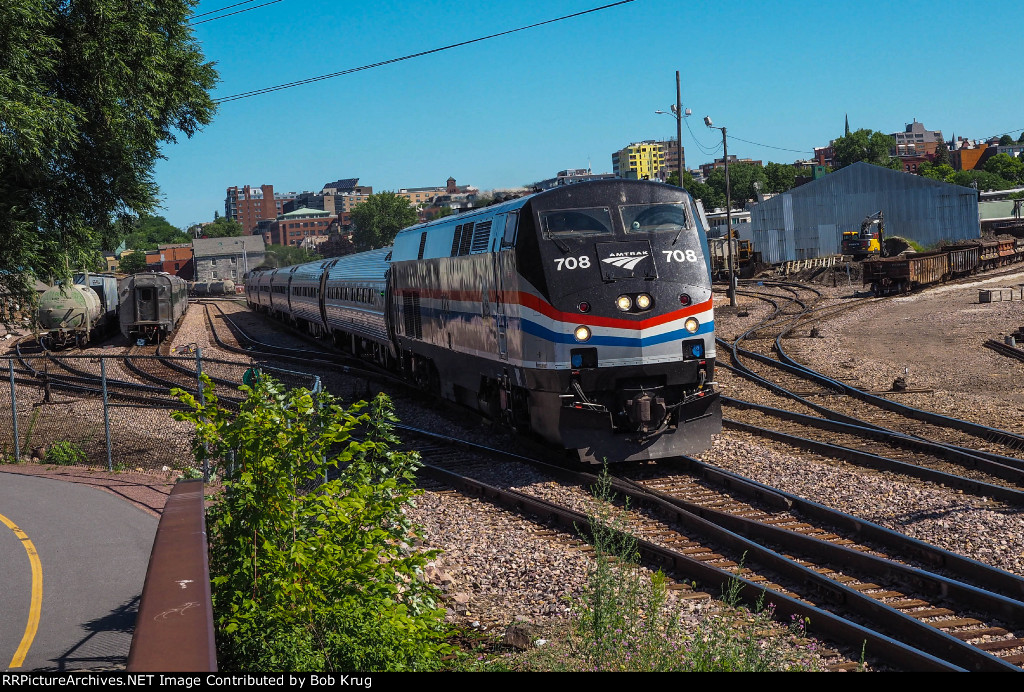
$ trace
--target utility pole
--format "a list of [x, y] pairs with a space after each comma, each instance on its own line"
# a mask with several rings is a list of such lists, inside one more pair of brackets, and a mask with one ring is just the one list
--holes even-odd
[[678, 151], [677, 166], [677, 173], [679, 177], [679, 187], [683, 188], [683, 151], [681, 143], [681, 127], [682, 117], [690, 115], [690, 110], [683, 111], [681, 101], [680, 73], [677, 69], [676, 74], [676, 86], [677, 96], [676, 103], [670, 106], [670, 111], [655, 110], [655, 114], [668, 114], [673, 116], [677, 122], [677, 147]]
[[675, 114], [677, 122], [677, 166], [679, 187], [683, 189], [683, 158], [681, 140], [681, 126], [682, 112], [681, 101], [680, 78], [680, 72], [677, 70], [675, 74], [676, 78], [676, 84], [677, 98], [675, 108]]
[[737, 307], [734, 265], [732, 236], [731, 213], [731, 189], [729, 171], [729, 162], [727, 146], [726, 126], [721, 128], [723, 136], [723, 152], [725, 163], [725, 172], [727, 203], [726, 207], [727, 217], [727, 242], [729, 282], [729, 289], [728, 294], [730, 298], [730, 306], [734, 308]]
[[726, 206], [727, 220], [727, 226], [726, 243], [728, 263], [728, 271], [730, 306], [734, 308], [737, 307], [734, 262], [732, 247], [731, 206], [731, 190], [729, 172], [729, 162], [727, 144], [727, 134], [726, 127], [720, 127], [714, 126], [710, 117], [705, 115], [704, 121], [707, 127], [721, 130], [723, 137], [723, 148], [727, 202]]

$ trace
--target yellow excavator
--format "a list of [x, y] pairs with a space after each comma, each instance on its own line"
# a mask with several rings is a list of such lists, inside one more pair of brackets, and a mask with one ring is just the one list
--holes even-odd
[[884, 236], [884, 218], [882, 210], [866, 217], [862, 223], [859, 231], [849, 231], [843, 232], [841, 245], [843, 254], [852, 256], [854, 260], [861, 260], [873, 256], [885, 256], [882, 251]]

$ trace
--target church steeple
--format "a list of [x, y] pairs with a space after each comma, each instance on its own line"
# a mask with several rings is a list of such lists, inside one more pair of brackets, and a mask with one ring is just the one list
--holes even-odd
[[844, 135], [847, 136], [850, 134], [850, 129], [848, 117], [848, 114], [846, 114], [845, 121], [845, 130]]

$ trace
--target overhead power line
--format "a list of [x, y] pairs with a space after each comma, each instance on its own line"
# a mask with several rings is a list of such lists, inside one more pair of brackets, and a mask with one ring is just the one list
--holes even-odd
[[730, 138], [750, 144], [767, 148], [798, 153], [813, 153], [813, 150], [800, 150], [769, 145], [756, 142], [737, 137], [734, 135], [730, 135]]
[[[282, 0], [272, 0], [262, 4], [228, 13], [223, 15], [218, 16], [196, 22], [197, 21], [190, 22], [190, 26], [193, 26], [221, 19], [246, 12], [280, 2]], [[248, 2], [239, 3], [225, 7], [220, 10], [216, 10], [196, 16], [204, 16], [242, 5], [254, 0], [248, 0]]]
[[193, 19], [196, 18], [218, 13], [236, 7], [254, 2], [256, 0], [245, 0], [245, 1], [236, 3], [219, 9], [193, 15]]
[[224, 103], [260, 95], [350, 74], [453, 49], [542, 26], [597, 12], [618, 6], [631, 3], [636, 0], [620, 0], [620, 1], [548, 20], [493, 34], [433, 49], [344, 70], [268, 87], [245, 92], [213, 100], [216, 103]]
[[712, 155], [722, 148], [722, 143], [719, 143], [710, 147], [705, 146], [697, 139], [689, 125], [689, 121], [684, 117], [684, 121], [691, 137], [700, 150], [706, 155]]

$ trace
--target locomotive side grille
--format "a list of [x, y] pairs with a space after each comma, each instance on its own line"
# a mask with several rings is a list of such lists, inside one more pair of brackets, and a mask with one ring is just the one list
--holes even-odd
[[454, 233], [450, 255], [453, 257], [458, 256], [460, 247], [463, 228], [462, 224], [456, 226]]
[[427, 237], [427, 233], [425, 230], [421, 235], [418, 251], [417, 259], [422, 261], [424, 254], [424, 250]]
[[462, 235], [459, 247], [458, 254], [459, 256], [463, 256], [469, 254], [473, 234], [474, 222], [468, 222], [463, 225]]
[[422, 338], [422, 329], [420, 309], [419, 292], [408, 292], [403, 295], [403, 313], [405, 332], [406, 336], [419, 339]]
[[477, 253], [486, 252], [488, 248], [488, 242], [490, 238], [491, 221], [488, 221], [477, 224], [472, 236], [472, 243], [470, 253]]

